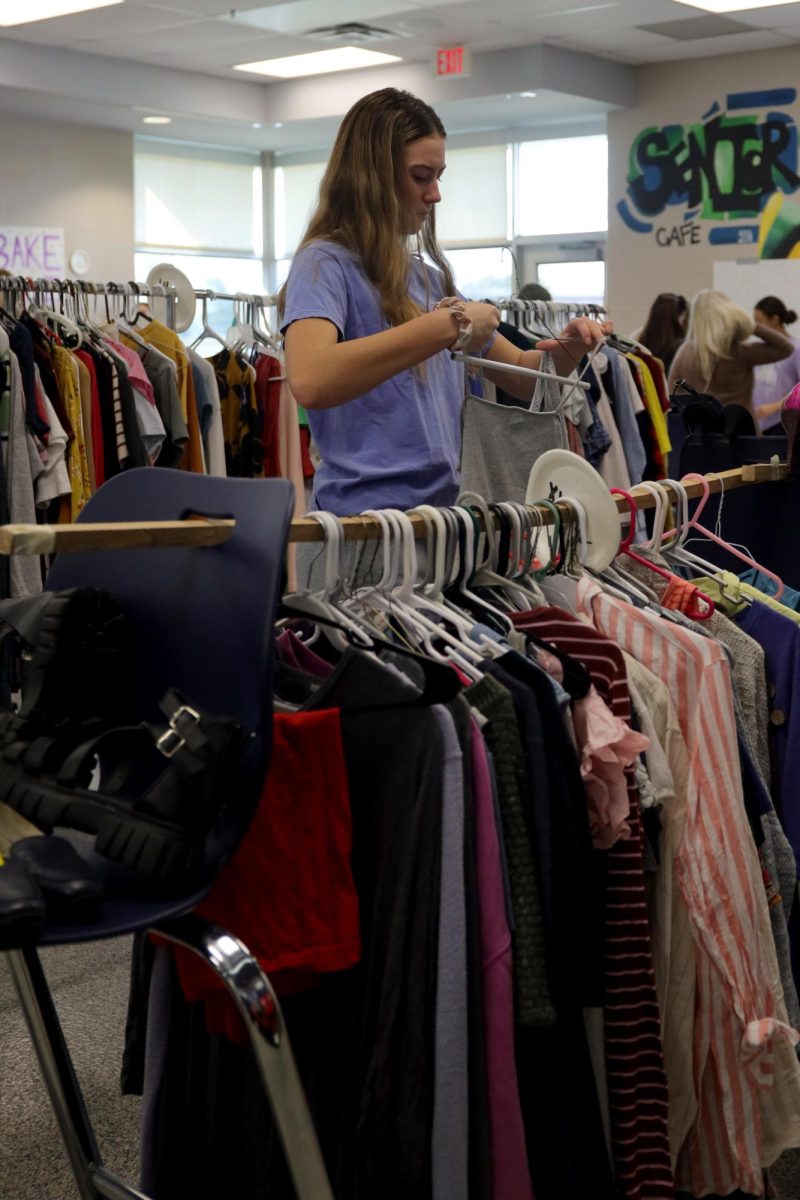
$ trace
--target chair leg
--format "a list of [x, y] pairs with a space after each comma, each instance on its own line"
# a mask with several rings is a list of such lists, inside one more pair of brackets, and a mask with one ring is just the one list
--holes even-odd
[[245, 1023], [286, 1156], [298, 1200], [333, 1200], [333, 1196], [278, 1001], [267, 977], [256, 960], [241, 942], [221, 928], [189, 914], [154, 927], [159, 934], [191, 950], [205, 961], [224, 983]]
[[39, 957], [34, 948], [4, 951], [12, 977], [76, 1183], [82, 1200], [148, 1200], [141, 1193], [125, 1184], [104, 1167], [66, 1042]]

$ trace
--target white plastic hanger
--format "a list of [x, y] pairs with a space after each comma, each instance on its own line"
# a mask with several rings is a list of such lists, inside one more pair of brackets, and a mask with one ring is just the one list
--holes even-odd
[[362, 626], [353, 620], [334, 600], [341, 588], [344, 534], [342, 528], [335, 516], [326, 512], [315, 511], [308, 513], [309, 517], [317, 521], [325, 530], [324, 553], [324, 577], [322, 587], [315, 591], [306, 590], [288, 594], [283, 601], [288, 607], [312, 618], [319, 617], [324, 622], [332, 622], [320, 626], [321, 631], [336, 649], [344, 651], [351, 643], [342, 630], [347, 630], [359, 644], [372, 645]]

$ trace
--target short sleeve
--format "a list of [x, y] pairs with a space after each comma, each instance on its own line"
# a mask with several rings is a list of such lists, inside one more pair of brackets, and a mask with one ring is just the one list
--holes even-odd
[[340, 342], [344, 338], [348, 309], [348, 295], [343, 264], [326, 249], [312, 244], [298, 252], [293, 261], [287, 281], [286, 301], [281, 330], [282, 334], [295, 321], [308, 318], [317, 318], [329, 320], [337, 328]]

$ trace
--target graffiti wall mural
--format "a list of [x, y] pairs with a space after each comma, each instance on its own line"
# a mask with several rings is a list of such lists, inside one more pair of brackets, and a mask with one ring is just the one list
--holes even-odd
[[716, 100], [696, 124], [645, 127], [630, 146], [626, 193], [616, 208], [630, 231], [652, 238], [659, 247], [683, 247], [704, 244], [749, 247], [762, 258], [800, 258], [800, 186], [797, 127], [789, 109], [797, 100], [796, 88], [780, 88], [762, 91], [727, 94], [724, 107]]

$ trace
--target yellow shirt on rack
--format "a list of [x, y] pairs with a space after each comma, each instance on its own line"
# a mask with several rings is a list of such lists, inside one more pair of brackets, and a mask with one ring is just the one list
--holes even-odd
[[646, 364], [634, 354], [627, 354], [628, 358], [637, 368], [645, 394], [645, 405], [654, 429], [658, 447], [664, 459], [666, 469], [667, 456], [672, 449], [668, 431], [666, 414], [662, 410], [658, 392], [650, 371]]
[[92, 493], [83, 419], [78, 362], [70, 351], [57, 345], [51, 349], [53, 368], [57, 386], [61, 395], [74, 436], [67, 449], [67, 464], [71, 490], [70, 505], [70, 517], [73, 522]]
[[183, 469], [202, 474], [206, 473], [203, 448], [192, 369], [185, 347], [178, 334], [156, 320], [151, 320], [140, 329], [142, 339], [152, 345], [175, 362], [177, 369], [177, 381], [182, 410], [187, 423], [189, 436], [179, 467]]

